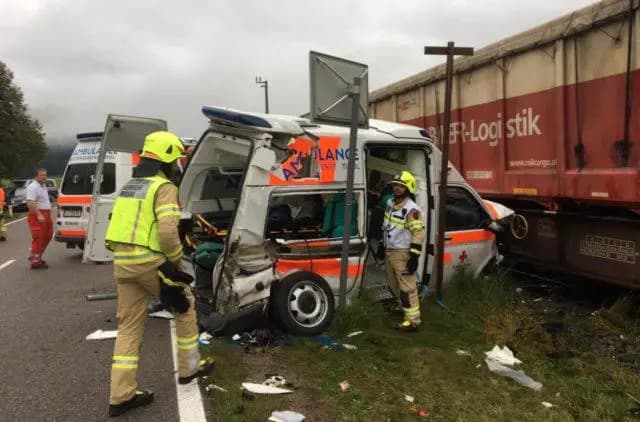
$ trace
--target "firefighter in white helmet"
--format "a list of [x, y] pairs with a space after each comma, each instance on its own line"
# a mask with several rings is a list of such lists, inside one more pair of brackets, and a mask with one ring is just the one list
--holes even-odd
[[404, 315], [404, 320], [396, 327], [403, 331], [414, 331], [421, 325], [420, 306], [416, 273], [425, 235], [425, 226], [422, 219], [422, 214], [419, 208], [412, 198], [416, 190], [416, 179], [410, 172], [404, 171], [393, 179], [393, 197], [387, 202], [382, 230], [385, 261], [388, 283], [391, 290], [400, 301]]

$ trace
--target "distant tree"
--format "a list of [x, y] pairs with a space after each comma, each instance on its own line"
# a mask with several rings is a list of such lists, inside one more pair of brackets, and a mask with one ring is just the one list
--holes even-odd
[[0, 177], [9, 178], [15, 176], [17, 171], [24, 168], [35, 166], [44, 157], [47, 147], [44, 141], [44, 134], [40, 122], [30, 116], [26, 107], [22, 91], [13, 81], [13, 73], [4, 63], [0, 61]]

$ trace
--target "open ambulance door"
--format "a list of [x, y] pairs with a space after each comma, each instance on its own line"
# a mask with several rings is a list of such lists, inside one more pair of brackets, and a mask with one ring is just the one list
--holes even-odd
[[[145, 137], [150, 133], [161, 130], [167, 130], [167, 122], [160, 119], [115, 115], [109, 114], [107, 119], [95, 172], [95, 181], [102, 180], [102, 176], [105, 158], [107, 151], [130, 153], [140, 153], [143, 147]], [[83, 261], [106, 262], [113, 260], [113, 254], [106, 248], [105, 239], [106, 231], [108, 227], [114, 200], [106, 196], [100, 195], [100, 183], [94, 183], [92, 197], [92, 204], [88, 223], [86, 241], [83, 256]]]

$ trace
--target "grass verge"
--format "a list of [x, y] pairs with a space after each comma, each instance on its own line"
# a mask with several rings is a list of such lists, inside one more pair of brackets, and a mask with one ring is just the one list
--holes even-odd
[[[215, 420], [265, 420], [272, 410], [295, 410], [307, 415], [307, 420], [390, 421], [422, 419], [411, 411], [424, 409], [429, 420], [529, 420], [631, 420], [633, 403], [628, 396], [640, 397], [640, 332], [637, 320], [627, 314], [614, 324], [608, 313], [632, 312], [637, 310], [624, 299], [606, 312], [581, 314], [565, 310], [548, 297], [538, 299], [525, 293], [517, 294], [512, 280], [495, 275], [476, 279], [462, 268], [445, 292], [445, 302], [450, 312], [428, 299], [422, 306], [424, 326], [419, 332], [407, 334], [397, 332], [392, 328], [401, 316], [385, 313], [380, 304], [363, 295], [335, 320], [330, 333], [336, 340], [357, 346], [357, 350], [332, 351], [324, 349], [311, 339], [298, 339], [293, 346], [270, 350], [258, 355], [245, 355], [238, 347], [225, 345], [214, 349], [220, 361], [225, 362], [217, 373], [216, 380], [236, 387], [228, 395], [216, 394], [208, 410]], [[509, 379], [490, 373], [484, 362], [484, 353], [496, 344], [508, 345], [523, 362], [521, 369], [544, 385], [538, 392], [521, 386]], [[237, 389], [242, 381], [251, 378], [259, 380], [261, 373], [274, 370], [294, 381], [295, 393], [286, 398], [270, 396], [244, 402]], [[365, 331], [361, 336], [345, 338], [346, 334], [358, 330]], [[343, 392], [338, 383], [347, 380], [351, 387]], [[405, 400], [405, 394], [414, 397], [413, 404]], [[543, 407], [542, 401], [554, 404], [552, 408]], [[463, 350], [469, 354], [457, 355], [456, 350]]]

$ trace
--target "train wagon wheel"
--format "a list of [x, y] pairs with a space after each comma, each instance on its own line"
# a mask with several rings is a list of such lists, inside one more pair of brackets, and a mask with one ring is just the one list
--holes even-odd
[[515, 214], [511, 221], [510, 229], [513, 237], [519, 240], [523, 239], [528, 235], [529, 227], [528, 223], [526, 219], [523, 215], [519, 214]]

